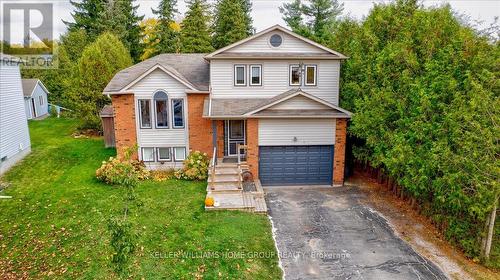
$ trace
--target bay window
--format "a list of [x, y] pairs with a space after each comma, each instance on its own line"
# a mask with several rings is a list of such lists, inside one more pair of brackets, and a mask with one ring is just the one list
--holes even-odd
[[150, 100], [147, 100], [143, 99], [138, 101], [139, 103], [139, 108], [140, 124], [140, 128], [151, 128], [151, 104]]
[[172, 108], [173, 128], [184, 128], [184, 116], [183, 103], [183, 99], [173, 99], [172, 102]]
[[162, 91], [160, 91], [156, 93], [155, 92], [154, 99], [156, 118], [156, 128], [167, 128], [169, 127], [168, 122], [168, 97], [166, 93]]

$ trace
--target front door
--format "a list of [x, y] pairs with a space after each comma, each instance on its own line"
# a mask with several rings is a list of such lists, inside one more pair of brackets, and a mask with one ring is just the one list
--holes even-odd
[[245, 145], [245, 120], [229, 120], [225, 122], [226, 148], [226, 156], [238, 156], [237, 146], [238, 144]]

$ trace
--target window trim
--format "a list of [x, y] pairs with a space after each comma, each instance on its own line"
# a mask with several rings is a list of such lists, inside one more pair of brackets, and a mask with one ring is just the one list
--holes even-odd
[[[247, 86], [247, 65], [243, 64], [235, 64], [233, 68], [234, 75], [233, 76], [233, 85], [235, 86], [242, 87]], [[243, 79], [244, 77], [244, 83], [242, 84], [238, 84], [237, 81], [237, 68], [243, 68], [244, 70]]]
[[[157, 161], [160, 162], [171, 162], [172, 160], [172, 148], [170, 147], [156, 147], [156, 151]], [[160, 149], [168, 149], [169, 153], [169, 158], [167, 159], [162, 159], [160, 156]]]
[[292, 68], [298, 68], [300, 72], [300, 65], [298, 64], [290, 64], [289, 67], [289, 86], [301, 86], [302, 82], [302, 74], [299, 75], [299, 82], [297, 84], [293, 84], [292, 81]]
[[[153, 103], [154, 113], [155, 119], [154, 117], [155, 123], [155, 128], [158, 129], [169, 129], [170, 127], [169, 108], [169, 97], [167, 91], [163, 90], [158, 90], [154, 92], [153, 97]], [[166, 101], [166, 115], [167, 119], [166, 121], [167, 125], [165, 126], [158, 126], [158, 118], [157, 105], [157, 101]], [[166, 94], [168, 98], [164, 99], [160, 99], [155, 98], [156, 94], [160, 93], [158, 92], [162, 92]]]
[[[174, 158], [173, 156], [175, 162], [180, 162], [184, 161], [187, 157], [187, 154], [186, 147], [181, 147], [177, 146], [179, 147], [174, 147], [172, 148], [174, 153], [173, 152], [174, 156]], [[177, 154], [177, 150], [175, 149], [177, 149], [180, 148], [184, 149], [184, 158], [182, 159], [178, 159]]]
[[[304, 80], [304, 85], [307, 86], [317, 86], [317, 65], [313, 64], [303, 66], [305, 67]], [[307, 80], [307, 71], [308, 67], [310, 67], [314, 68], [314, 82], [312, 83], [308, 83]]]
[[[144, 162], [154, 162], [156, 161], [155, 152], [156, 149], [153, 147], [141, 147], [141, 160]], [[151, 160], [144, 160], [144, 149], [153, 149], [153, 154], [152, 152], [153, 159]]]
[[[153, 127], [152, 123], [153, 119], [151, 113], [151, 99], [138, 99], [138, 105], [139, 121], [139, 125], [140, 129], [152, 129]], [[149, 127], [143, 126], [142, 117], [142, 112], [141, 101], [149, 101], [150, 120], [150, 122], [151, 122]]]
[[[249, 85], [252, 86], [262, 86], [263, 73], [262, 68], [262, 64], [253, 64], [249, 65]], [[252, 71], [254, 67], [258, 67], [259, 69], [259, 83], [253, 83], [252, 80]]]
[[[184, 129], [185, 127], [185, 120], [184, 99], [182, 98], [172, 98], [171, 101], [171, 110], [172, 118], [171, 116], [172, 122], [172, 128], [175, 129]], [[177, 101], [175, 100], [181, 101], [182, 107], [182, 115], [183, 125], [181, 126], [177, 126], [175, 125], [174, 112], [174, 101]]]
[[[278, 49], [282, 47], [284, 43], [285, 40], [283, 36], [282, 35], [282, 34], [277, 33], [273, 33], [273, 35], [272, 33], [270, 37], [269, 35], [268, 44], [269, 46], [274, 49]], [[281, 41], [280, 45], [276, 46], [273, 46], [271, 42], [271, 38], [275, 35], [279, 35], [277, 36], [281, 37]]]

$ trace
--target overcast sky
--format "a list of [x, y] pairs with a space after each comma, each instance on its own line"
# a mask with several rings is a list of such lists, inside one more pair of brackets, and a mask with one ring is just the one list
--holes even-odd
[[[447, 1], [441, 0], [423, 1], [425, 6], [439, 5], [445, 3], [450, 3], [451, 7], [458, 13], [467, 15], [473, 20], [482, 21], [481, 27], [488, 27], [494, 20], [494, 18], [500, 16], [500, 0], [479, 1], [471, 0], [453, 0]], [[252, 0], [253, 4], [252, 14], [254, 27], [259, 31], [275, 24], [285, 25], [282, 19], [278, 8], [284, 3], [292, 1], [280, 0]], [[46, 1], [34, 0], [17, 0], [13, 1], [7, 0], [0, 0], [0, 4], [7, 3], [54, 3], [54, 26], [56, 39], [66, 30], [66, 26], [61, 20], [72, 21], [71, 13], [73, 7], [68, 0], [50, 0]], [[344, 3], [344, 15], [348, 15], [360, 19], [368, 14], [374, 3], [391, 2], [380, 0], [347, 0], [338, 2]], [[154, 17], [150, 8], [156, 8], [161, 0], [137, 0], [136, 2], [139, 6], [138, 14], [148, 17]], [[186, 11], [186, 3], [182, 0], [178, 0], [178, 8], [180, 12], [179, 18], [182, 18], [182, 14]], [[13, 15], [13, 25], [22, 26], [22, 15]], [[12, 37], [22, 38], [22, 28], [16, 29], [11, 31]], [[1, 12], [0, 19], [4, 25]], [[209, 0], [213, 4], [216, 0]]]

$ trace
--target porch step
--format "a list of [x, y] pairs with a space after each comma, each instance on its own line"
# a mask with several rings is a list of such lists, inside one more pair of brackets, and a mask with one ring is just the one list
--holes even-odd
[[[216, 167], [215, 172], [216, 175], [237, 175], [239, 172], [237, 168], [238, 167]], [[211, 175], [213, 173], [211, 169], [209, 171], [209, 175]]]
[[[225, 182], [231, 182], [238, 183], [239, 181], [239, 173], [227, 174], [221, 173], [223, 174], [218, 174], [216, 173], [214, 182], [216, 183]], [[212, 179], [213, 175], [211, 174], [208, 179], [208, 182], [212, 182]]]

